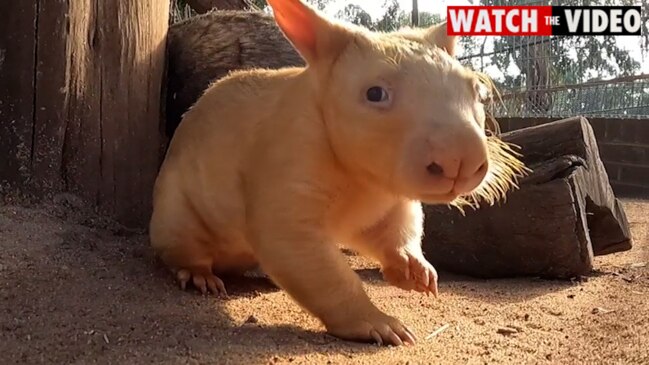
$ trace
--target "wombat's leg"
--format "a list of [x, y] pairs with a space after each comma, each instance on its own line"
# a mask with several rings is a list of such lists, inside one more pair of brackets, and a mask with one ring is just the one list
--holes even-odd
[[185, 204], [178, 203], [173, 194], [160, 196], [153, 212], [150, 227], [150, 239], [152, 247], [157, 255], [175, 275], [182, 289], [186, 288], [187, 283], [191, 281], [195, 287], [205, 294], [208, 290], [215, 294], [227, 294], [222, 280], [213, 274], [214, 256], [214, 249], [210, 243], [209, 237], [199, 216]]
[[385, 217], [374, 225], [358, 234], [349, 244], [361, 253], [380, 261], [384, 278], [393, 285], [406, 290], [415, 290], [421, 292], [438, 294], [437, 283], [438, 276], [436, 270], [424, 257], [421, 247], [421, 240], [423, 232], [423, 211], [420, 202], [402, 201], [392, 208]]
[[321, 234], [308, 228], [292, 226], [290, 223], [276, 222], [264, 224], [265, 229], [258, 227], [254, 229], [255, 233], [254, 244], [257, 257], [262, 268], [278, 286], [285, 290], [297, 303], [322, 321], [329, 333], [342, 339], [360, 341], [375, 341], [380, 344], [414, 344], [416, 337], [407, 327], [398, 320], [380, 311], [369, 299], [358, 276], [348, 265], [339, 249]]

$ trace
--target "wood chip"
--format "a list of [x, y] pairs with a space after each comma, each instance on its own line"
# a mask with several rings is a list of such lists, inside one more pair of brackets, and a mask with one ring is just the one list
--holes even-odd
[[103, 334], [103, 338], [106, 343], [107, 344], [109, 344], [110, 343], [107, 335], [105, 334]]
[[253, 315], [250, 315], [246, 320], [244, 323], [247, 324], [253, 324], [258, 323], [258, 319]]
[[446, 324], [444, 325], [432, 332], [432, 333], [425, 337], [425, 340], [428, 340], [440, 334], [449, 328], [450, 324]]
[[600, 307], [594, 307], [591, 313], [594, 314], [605, 314], [610, 313], [616, 311], [614, 310], [607, 309]]
[[520, 332], [517, 329], [508, 327], [501, 327], [497, 329], [497, 333], [505, 335], [510, 335], [515, 334]]
[[629, 266], [632, 268], [640, 268], [645, 267], [647, 266], [647, 262], [641, 262], [637, 263], [634, 263]]

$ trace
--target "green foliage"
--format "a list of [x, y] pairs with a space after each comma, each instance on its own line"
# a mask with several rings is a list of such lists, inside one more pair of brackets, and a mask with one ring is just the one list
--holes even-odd
[[367, 28], [372, 29], [374, 28], [374, 23], [369, 13], [368, 13], [363, 9], [359, 6], [355, 4], [349, 4], [346, 6], [336, 14], [336, 17]]
[[[384, 0], [383, 7], [386, 11], [379, 19], [373, 19], [366, 11], [356, 4], [349, 4], [335, 15], [338, 18], [343, 19], [352, 23], [363, 26], [374, 31], [381, 31], [386, 32], [396, 30], [403, 27], [411, 25], [411, 14], [401, 9], [398, 0]], [[420, 12], [420, 27], [426, 27], [440, 22], [441, 19], [439, 15], [426, 12]]]
[[[383, 0], [383, 5], [384, 13], [379, 19], [372, 19], [371, 15], [359, 5], [351, 3], [346, 5], [344, 8], [335, 14], [336, 17], [367, 28], [376, 31], [391, 31], [402, 27], [411, 25], [411, 14], [401, 9], [398, 0]], [[426, 12], [420, 12], [420, 27], [429, 26], [441, 21], [439, 15]], [[305, 0], [318, 8], [323, 11], [333, 0]], [[252, 0], [258, 7], [263, 9], [267, 5], [266, 0]]]
[[[428, 27], [434, 24], [439, 24], [442, 20], [441, 16], [439, 14], [435, 14], [427, 12], [421, 12], [420, 10], [419, 15], [419, 26], [422, 27]], [[408, 16], [408, 22], [410, 19], [409, 18]]]
[[[402, 11], [397, 0], [385, 0], [383, 7], [386, 10], [382, 18], [375, 23], [374, 28], [377, 31], [382, 31], [386, 32], [395, 30], [402, 26], [400, 23], [400, 14]], [[408, 24], [410, 23], [408, 20]]]
[[314, 5], [320, 10], [324, 10], [331, 1], [332, 0], [305, 0], [312, 5]]

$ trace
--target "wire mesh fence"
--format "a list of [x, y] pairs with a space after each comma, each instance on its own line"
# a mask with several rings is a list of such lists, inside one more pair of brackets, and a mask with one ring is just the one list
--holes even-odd
[[170, 19], [169, 17], [170, 24], [174, 24], [194, 16], [198, 14], [191, 9], [192, 8], [183, 1], [179, 0], [171, 0], [170, 3]]
[[565, 6], [588, 5], [643, 5], [643, 36], [565, 36], [468, 37], [462, 40], [464, 54], [460, 57], [463, 63], [492, 77], [498, 86], [504, 102], [496, 107], [495, 113], [497, 117], [566, 117], [578, 115], [589, 116], [603, 116], [627, 118], [649, 118], [649, 59], [647, 54], [649, 42], [647, 14], [649, 10], [649, 2], [619, 0], [615, 1], [605, 0], [476, 0], [474, 5], [550, 5]]

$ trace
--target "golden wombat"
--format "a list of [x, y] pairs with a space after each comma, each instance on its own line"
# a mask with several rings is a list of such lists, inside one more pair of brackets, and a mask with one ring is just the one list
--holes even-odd
[[306, 310], [320, 319], [330, 333], [344, 339], [397, 345], [414, 343], [417, 337], [399, 320], [379, 310], [368, 297], [358, 276], [349, 266], [337, 246], [338, 242], [378, 261], [386, 280], [403, 289], [437, 294], [437, 274], [421, 252], [423, 216], [421, 204], [457, 204], [481, 197], [491, 200], [508, 189], [520, 163], [503, 144], [486, 137], [483, 99], [489, 90], [483, 79], [453, 58], [456, 38], [447, 36], [444, 24], [425, 29], [409, 29], [391, 33], [378, 33], [330, 19], [298, 0], [270, 0], [278, 26], [308, 65], [304, 67], [236, 71], [214, 83], [186, 113], [173, 138], [156, 182], [150, 232], [152, 245], [161, 259], [174, 271], [183, 288], [190, 281], [203, 292], [225, 293], [224, 284], [217, 275], [227, 272], [241, 272], [258, 266]]

